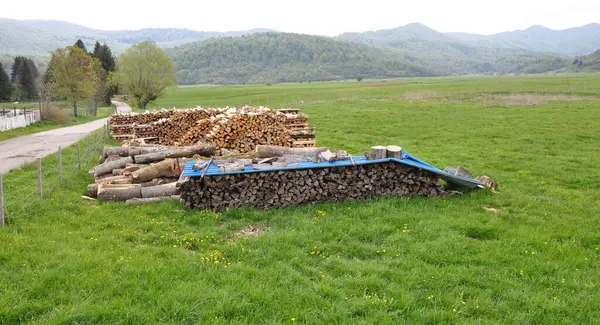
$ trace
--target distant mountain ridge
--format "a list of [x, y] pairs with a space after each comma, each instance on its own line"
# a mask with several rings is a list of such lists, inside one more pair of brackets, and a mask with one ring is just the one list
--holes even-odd
[[[78, 39], [82, 39], [87, 47], [92, 47], [96, 41], [107, 42], [116, 54], [122, 52], [131, 45], [150, 39], [156, 41], [161, 47], [172, 47], [191, 42], [213, 38], [248, 35], [256, 33], [269, 32], [277, 32], [270, 29], [255, 29], [243, 31], [220, 32], [206, 31], [196, 31], [188, 29], [174, 28], [149, 28], [137, 30], [120, 30], [116, 31], [95, 29], [63, 21], [47, 20], [19, 20], [0, 18], [0, 53], [48, 54], [57, 48], [72, 44]], [[28, 42], [23, 42], [24, 38]]]
[[593, 23], [578, 27], [570, 28], [562, 30], [555, 30], [539, 25], [535, 25], [523, 30], [504, 32], [489, 36], [465, 33], [447, 33], [445, 34], [470, 45], [498, 48], [503, 48], [518, 49], [542, 52], [547, 52], [571, 56], [583, 55], [588, 54], [600, 48], [600, 24]]
[[[600, 69], [595, 63], [597, 55], [583, 56], [600, 49], [600, 24], [593, 24], [562, 30], [554, 30], [541, 26], [491, 35], [481, 35], [465, 33], [442, 33], [420, 23], [414, 23], [390, 29], [362, 32], [345, 33], [331, 37], [284, 33], [269, 29], [256, 29], [228, 32], [199, 31], [177, 28], [152, 28], [116, 31], [100, 30], [62, 21], [44, 20], [17, 20], [0, 18], [0, 60], [7, 70], [14, 55], [31, 56], [41, 69], [53, 50], [71, 44], [81, 38], [90, 50], [96, 41], [107, 42], [117, 56], [132, 45], [149, 39], [158, 42], [176, 62], [181, 83], [232, 83], [331, 80], [357, 77], [378, 78], [407, 76], [526, 73], [539, 73], [570, 70], [595, 71]], [[585, 57], [586, 67], [570, 65], [574, 59], [581, 56]]]

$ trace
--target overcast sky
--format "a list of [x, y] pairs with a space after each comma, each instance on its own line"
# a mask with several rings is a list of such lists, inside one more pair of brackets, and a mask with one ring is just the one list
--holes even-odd
[[563, 29], [600, 21], [600, 0], [559, 1], [555, 0], [509, 0], [499, 1], [471, 0], [398, 0], [394, 1], [378, 0], [357, 1], [343, 0], [303, 0], [299, 1], [249, 0], [228, 0], [192, 1], [184, 0], [156, 1], [157, 6], [146, 0], [105, 0], [98, 2], [86, 2], [71, 0], [23, 0], [19, 1], [5, 1], [0, 7], [0, 16], [5, 18], [63, 20], [99, 29], [133, 29], [167, 27], [186, 28], [203, 31], [229, 31], [256, 28], [270, 28], [285, 32], [303, 33], [333, 36], [348, 31], [363, 31], [392, 28], [417, 21], [442, 32], [465, 32], [488, 34], [527, 28], [532, 25], [542, 25], [554, 29]]

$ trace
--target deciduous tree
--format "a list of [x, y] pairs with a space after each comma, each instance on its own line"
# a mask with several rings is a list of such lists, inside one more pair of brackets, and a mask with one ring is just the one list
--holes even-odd
[[171, 60], [162, 49], [158, 47], [154, 41], [146, 41], [129, 48], [125, 53], [121, 55], [118, 64], [116, 77], [122, 90], [131, 95], [136, 101], [138, 107], [144, 109], [148, 103], [163, 95], [165, 90], [170, 86], [176, 85], [177, 81], [175, 66]]
[[94, 61], [95, 59], [76, 46], [69, 46], [69, 47], [58, 49], [53, 53], [49, 65], [50, 77], [50, 89], [52, 94], [57, 97], [65, 97], [73, 106], [73, 112], [74, 116], [78, 116], [77, 111], [77, 105], [81, 100], [92, 97], [96, 92], [96, 87], [98, 82], [98, 78]]

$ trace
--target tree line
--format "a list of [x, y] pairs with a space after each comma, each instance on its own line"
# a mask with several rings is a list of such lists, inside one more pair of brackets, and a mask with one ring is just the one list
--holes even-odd
[[153, 41], [147, 41], [133, 46], [120, 56], [118, 63], [108, 44], [96, 42], [93, 51], [89, 52], [82, 41], [78, 40], [74, 45], [56, 49], [52, 54], [46, 70], [40, 75], [32, 59], [21, 56], [15, 57], [10, 77], [6, 73], [0, 62], [0, 100], [36, 100], [47, 102], [51, 100], [64, 100], [72, 105], [74, 117], [78, 116], [78, 107], [82, 101], [89, 100], [92, 104], [90, 114], [96, 115], [97, 103], [111, 104], [111, 98], [120, 92], [130, 94], [139, 108], [145, 108], [147, 104], [162, 95], [167, 88], [177, 84], [175, 65]]

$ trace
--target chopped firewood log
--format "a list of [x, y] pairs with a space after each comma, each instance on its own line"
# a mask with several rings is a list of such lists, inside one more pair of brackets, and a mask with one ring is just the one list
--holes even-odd
[[100, 184], [98, 187], [98, 191], [97, 198], [102, 201], [123, 201], [134, 198], [141, 198], [141, 189], [142, 187], [138, 184], [110, 184], [106, 185]]
[[97, 196], [98, 188], [98, 184], [94, 184], [89, 184], [87, 187], [87, 192], [89, 197], [96, 198]]
[[387, 157], [390, 158], [394, 158], [401, 159], [402, 157], [402, 148], [398, 146], [394, 145], [390, 145], [386, 147], [387, 151]]
[[141, 187], [141, 194], [142, 198], [147, 198], [162, 197], [166, 196], [175, 195], [177, 191], [176, 182], [171, 183], [148, 187]]
[[178, 177], [181, 173], [181, 169], [179, 170], [177, 169], [176, 165], [183, 166], [184, 163], [183, 160], [173, 159], [165, 159], [165, 160], [140, 169], [132, 173], [132, 177], [133, 183], [141, 183], [149, 181], [156, 178], [165, 177]]
[[371, 149], [374, 159], [382, 159], [386, 158], [387, 152], [387, 148], [383, 146], [373, 146]]
[[259, 158], [263, 158], [278, 157], [286, 155], [295, 155], [307, 157], [315, 157], [321, 152], [329, 150], [328, 148], [291, 148], [278, 146], [264, 145], [258, 145], [255, 149], [259, 156]]
[[97, 177], [105, 174], [110, 173], [115, 169], [125, 168], [128, 163], [133, 163], [133, 158], [129, 157], [124, 157], [126, 158], [121, 158], [117, 160], [103, 163], [103, 164], [97, 166], [89, 172], [93, 173], [93, 175]]

